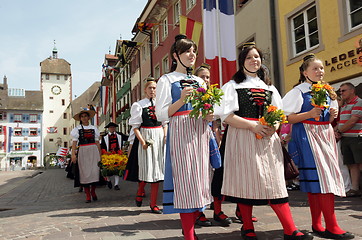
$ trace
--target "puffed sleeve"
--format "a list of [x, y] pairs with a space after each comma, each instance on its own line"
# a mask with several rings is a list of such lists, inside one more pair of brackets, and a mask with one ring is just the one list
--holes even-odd
[[272, 96], [272, 100], [271, 104], [274, 106], [275, 106], [279, 109], [283, 109], [283, 105], [281, 95], [280, 97], [279, 91], [274, 87], [276, 86], [271, 86], [271, 91], [273, 92]]
[[214, 114], [219, 117], [220, 117], [222, 122], [232, 113], [239, 110], [238, 99], [237, 93], [235, 89], [235, 83], [231, 82], [227, 82], [222, 88], [224, 94], [222, 98], [220, 106], [215, 105], [215, 110]]
[[75, 127], [71, 132], [70, 134], [72, 138], [72, 141], [78, 141], [79, 135], [79, 131], [77, 127]]
[[137, 102], [136, 102], [132, 104], [131, 109], [131, 116], [129, 122], [130, 125], [134, 128], [139, 128], [141, 126], [142, 122], [142, 109], [141, 105]]
[[133, 144], [135, 137], [134, 128], [131, 128], [128, 139], [129, 143], [129, 144]]
[[294, 88], [286, 94], [283, 98], [282, 100], [283, 106], [283, 108], [285, 115], [289, 115], [293, 113], [299, 113], [301, 110], [303, 102], [303, 98], [300, 90], [296, 88]]
[[95, 141], [99, 141], [100, 137], [100, 133], [97, 127], [94, 126], [95, 137]]
[[169, 120], [168, 111], [169, 107], [172, 103], [171, 88], [171, 84], [167, 76], [163, 75], [159, 80], [157, 84], [156, 91], [156, 101], [155, 108], [157, 119], [162, 122], [164, 121], [168, 121]]

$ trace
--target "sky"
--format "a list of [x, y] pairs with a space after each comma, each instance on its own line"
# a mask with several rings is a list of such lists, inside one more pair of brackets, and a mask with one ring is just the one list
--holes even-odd
[[40, 90], [40, 62], [52, 55], [55, 40], [59, 58], [63, 58], [71, 64], [73, 83], [73, 95], [79, 96], [96, 81], [100, 81], [102, 74], [102, 64], [104, 60], [104, 55], [110, 51], [114, 54], [117, 39], [130, 40], [133, 36], [131, 32], [137, 19], [143, 10], [148, 0], [63, 0], [59, 1], [51, 0], [14, 0], [8, 1], [0, 0], [0, 84], [3, 80], [3, 75], [7, 76], [9, 88], [23, 88], [27, 90]]

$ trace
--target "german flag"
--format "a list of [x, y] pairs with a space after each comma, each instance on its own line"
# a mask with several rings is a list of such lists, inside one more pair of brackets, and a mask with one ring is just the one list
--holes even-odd
[[200, 39], [202, 27], [203, 26], [201, 22], [198, 22], [192, 19], [185, 16], [180, 16], [180, 34], [185, 34], [188, 38], [193, 40], [196, 44], [197, 46]]

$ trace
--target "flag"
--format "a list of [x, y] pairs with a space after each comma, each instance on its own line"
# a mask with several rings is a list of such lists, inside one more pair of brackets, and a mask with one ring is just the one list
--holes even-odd
[[102, 113], [104, 115], [106, 115], [108, 109], [109, 99], [109, 87], [107, 86], [100, 86], [101, 99]]
[[137, 23], [138, 28], [141, 32], [144, 31], [151, 30], [153, 26], [154, 26], [159, 24], [151, 23], [150, 23], [141, 22]]
[[[232, 78], [236, 71], [236, 54], [235, 31], [235, 24], [233, 0], [204, 0], [203, 12], [204, 32], [204, 45], [206, 62], [211, 66], [210, 72], [211, 76], [211, 84], [217, 83], [221, 86]], [[221, 58], [221, 66], [218, 65]], [[220, 77], [220, 72], [222, 73], [221, 80]], [[216, 22], [218, 18], [220, 22]]]
[[198, 22], [192, 19], [185, 16], [180, 16], [180, 34], [184, 34], [190, 39], [191, 39], [198, 45], [201, 34], [202, 26], [203, 26], [201, 22]]
[[122, 43], [122, 49], [121, 47], [122, 52], [120, 56], [119, 57], [119, 58], [121, 61], [124, 66], [127, 63], [126, 58], [126, 54], [127, 48], [135, 48], [143, 43], [139, 42], [131, 41], [127, 40], [123, 40]]
[[64, 147], [59, 147], [58, 152], [57, 150], [56, 156], [66, 156], [68, 152], [68, 149]]
[[47, 127], [47, 133], [57, 133], [57, 127]]

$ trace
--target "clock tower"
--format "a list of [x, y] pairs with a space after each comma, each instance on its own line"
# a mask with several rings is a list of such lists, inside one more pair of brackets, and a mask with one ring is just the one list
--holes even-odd
[[72, 78], [70, 64], [65, 60], [58, 57], [58, 52], [54, 43], [54, 47], [51, 56], [40, 63], [41, 71], [41, 89], [43, 93], [43, 101], [44, 105], [42, 133], [44, 144], [44, 156], [48, 153], [56, 153], [59, 147], [65, 147], [69, 148], [67, 139], [69, 138], [70, 131], [71, 117], [67, 114], [66, 110], [72, 100]]

